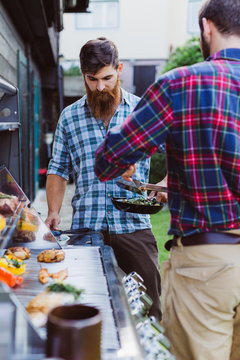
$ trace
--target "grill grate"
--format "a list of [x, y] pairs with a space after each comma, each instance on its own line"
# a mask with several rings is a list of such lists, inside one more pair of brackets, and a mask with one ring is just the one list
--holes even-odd
[[[85, 290], [81, 298], [79, 302], [99, 308], [102, 314], [102, 352], [113, 351], [120, 349], [118, 330], [115, 323], [114, 314], [108, 289], [107, 281], [101, 258], [101, 251], [99, 247], [79, 247], [72, 249], [64, 249], [65, 253], [65, 260], [59, 263], [41, 264], [43, 268], [48, 268], [51, 273], [67, 268], [69, 273], [68, 277], [64, 282]], [[37, 260], [37, 255], [41, 250], [31, 250], [31, 255], [30, 259], [26, 260], [26, 271], [24, 275], [23, 286], [13, 290], [15, 294], [23, 305], [25, 307], [32, 298], [44, 290], [47, 285], [42, 285], [38, 279], [38, 272], [40, 269], [40, 264]], [[40, 331], [42, 337], [46, 337], [46, 331]]]

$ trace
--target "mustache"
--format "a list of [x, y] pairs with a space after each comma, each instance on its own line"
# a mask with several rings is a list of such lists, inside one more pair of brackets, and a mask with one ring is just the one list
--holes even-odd
[[108, 89], [104, 89], [101, 91], [100, 91], [96, 89], [96, 90], [91, 91], [91, 96], [96, 99], [96, 98], [104, 100], [105, 98], [109, 98], [109, 96], [113, 98], [115, 98], [115, 94], [113, 90]]

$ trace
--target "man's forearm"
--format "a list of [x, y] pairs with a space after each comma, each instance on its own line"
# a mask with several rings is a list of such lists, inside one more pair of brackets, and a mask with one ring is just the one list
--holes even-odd
[[59, 213], [61, 208], [66, 188], [67, 181], [63, 178], [57, 175], [56, 175], [51, 174], [47, 176], [46, 189], [47, 200], [48, 206], [48, 213], [56, 212]]

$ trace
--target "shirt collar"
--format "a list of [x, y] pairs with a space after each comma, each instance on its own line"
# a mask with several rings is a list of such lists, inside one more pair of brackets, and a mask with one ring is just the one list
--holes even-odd
[[129, 93], [125, 91], [125, 90], [121, 88], [122, 98], [121, 104], [128, 104], [130, 107], [130, 102]]
[[236, 61], [240, 61], [240, 48], [228, 48], [226, 49], [220, 50], [220, 51], [213, 54], [206, 59], [206, 61], [217, 60], [222, 59]]

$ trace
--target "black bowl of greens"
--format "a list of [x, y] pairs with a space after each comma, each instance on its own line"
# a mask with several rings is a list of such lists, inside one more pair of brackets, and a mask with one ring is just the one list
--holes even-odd
[[141, 197], [137, 198], [124, 198], [114, 197], [111, 199], [115, 207], [119, 210], [126, 212], [138, 213], [143, 214], [154, 214], [158, 212], [163, 208], [164, 204], [165, 203], [160, 203], [155, 200], [155, 198], [150, 199], [146, 199]]

